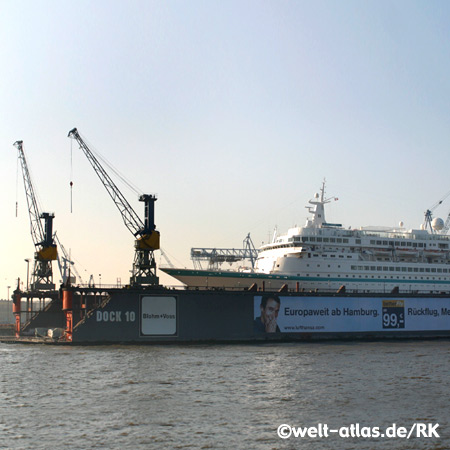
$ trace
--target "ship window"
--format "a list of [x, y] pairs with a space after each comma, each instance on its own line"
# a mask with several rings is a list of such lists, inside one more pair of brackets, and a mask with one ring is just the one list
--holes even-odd
[[383, 245], [386, 246], [388, 245], [388, 241], [383, 241]]
[[382, 266], [377, 266], [377, 270], [376, 268], [377, 271], [382, 271]]
[[444, 274], [445, 273], [449, 273], [447, 271], [447, 269], [443, 269]]
[[329, 242], [329, 238], [323, 238], [323, 242]]
[[408, 267], [408, 272], [412, 272], [414, 270], [410, 267]]
[[315, 237], [311, 237], [310, 240], [310, 242], [315, 242]]
[[351, 266], [351, 270], [356, 270], [356, 266]]
[[317, 237], [317, 242], [322, 242], [322, 238], [321, 237]]
[[337, 238], [337, 243], [342, 243], [342, 238]]
[[437, 269], [438, 274], [439, 273], [442, 273], [442, 269]]
[[339, 258], [344, 258], [344, 256], [343, 255], [339, 255]]
[[431, 271], [432, 273], [436, 273], [436, 269], [434, 268], [432, 268]]
[[430, 271], [429, 267], [428, 269], [427, 267], [425, 270], [426, 273], [429, 273]]
[[400, 267], [396, 267], [395, 270], [396, 271], [401, 271], [401, 268]]
[[347, 255], [347, 258], [352, 258], [352, 256], [351, 255]]
[[343, 243], [348, 243], [349, 241], [349, 239], [345, 238], [343, 239]]
[[413, 268], [414, 273], [415, 272], [418, 272], [420, 270], [417, 268]]
[[389, 271], [394, 271], [394, 267], [389, 267]]
[[377, 240], [376, 243], [376, 245], [382, 245], [382, 241]]
[[423, 248], [424, 246], [424, 244], [422, 243], [418, 243], [418, 247]]
[[383, 267], [383, 271], [387, 271], [390, 269], [387, 267]]
[[333, 254], [329, 256], [334, 257], [337, 256]]
[[370, 240], [370, 244], [373, 245], [375, 245], [375, 240]]
[[401, 246], [406, 246], [406, 242], [401, 242]]
[[407, 271], [406, 267], [402, 267], [401, 270], [402, 272], [406, 272]]
[[335, 241], [336, 243], [336, 239], [334, 238], [330, 238], [330, 242], [334, 243]]
[[370, 270], [375, 271], [376, 269], [376, 267], [375, 266], [371, 266], [370, 269]]
[[415, 242], [413, 243], [412, 244], [413, 248], [417, 248], [417, 243]]
[[361, 244], [361, 239], [356, 239], [356, 244]]

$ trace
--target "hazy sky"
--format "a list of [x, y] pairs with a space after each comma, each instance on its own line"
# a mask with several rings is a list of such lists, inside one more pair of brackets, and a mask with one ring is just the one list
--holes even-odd
[[[381, 225], [396, 226], [401, 219], [407, 228], [419, 228], [425, 210], [441, 199], [449, 190], [450, 145], [450, 3], [446, 1], [179, 1], [55, 1], [0, 0], [0, 93], [1, 197], [0, 298], [5, 298], [15, 279], [27, 276], [25, 258], [34, 256], [21, 171], [17, 172], [16, 140], [22, 140], [42, 210], [55, 212], [55, 229], [87, 281], [90, 274], [104, 283], [127, 282], [134, 254], [133, 238], [81, 150], [66, 135], [75, 126], [88, 142], [145, 193], [157, 193], [156, 224], [161, 233], [161, 245], [175, 265], [190, 266], [190, 247], [239, 247], [249, 231], [256, 246], [266, 241], [276, 225], [280, 232], [295, 224], [302, 225], [308, 214], [304, 207], [326, 177], [328, 194], [340, 199], [329, 206], [327, 220], [350, 226]], [[118, 184], [141, 217], [144, 213], [135, 193]], [[445, 219], [450, 211], [449, 199], [435, 213]], [[73, 184], [73, 213], [70, 209], [70, 180]], [[55, 281], [61, 279], [55, 264]]]

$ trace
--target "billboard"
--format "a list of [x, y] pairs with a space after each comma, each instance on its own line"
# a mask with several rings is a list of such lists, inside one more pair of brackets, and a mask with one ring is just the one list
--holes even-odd
[[254, 296], [254, 333], [263, 333], [343, 332], [378, 331], [435, 331], [450, 330], [450, 298], [406, 298], [402, 299], [385, 297], [368, 298], [360, 297], [295, 297], [272, 294]]
[[176, 297], [158, 296], [144, 296], [141, 298], [140, 321], [140, 327], [141, 335], [147, 336], [176, 335], [177, 331], [177, 301]]

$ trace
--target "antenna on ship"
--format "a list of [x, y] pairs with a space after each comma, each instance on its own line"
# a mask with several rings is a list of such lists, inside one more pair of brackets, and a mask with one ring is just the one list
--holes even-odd
[[320, 192], [320, 196], [318, 192], [314, 195], [314, 199], [309, 200], [309, 203], [314, 206], [306, 206], [309, 212], [313, 215], [312, 219], [308, 219], [306, 227], [321, 227], [325, 225], [328, 225], [325, 219], [325, 210], [324, 205], [331, 202], [333, 200], [337, 201], [339, 199], [337, 197], [333, 197], [325, 198], [325, 193], [326, 179], [324, 178]]

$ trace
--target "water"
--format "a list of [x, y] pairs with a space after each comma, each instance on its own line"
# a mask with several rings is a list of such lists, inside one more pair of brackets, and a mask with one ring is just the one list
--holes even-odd
[[[450, 340], [428, 341], [210, 346], [145, 346], [67, 347], [0, 344], [0, 400], [0, 447], [15, 449], [89, 449], [93, 448], [116, 449], [295, 449], [446, 449], [450, 448], [450, 413], [449, 396]], [[282, 441], [277, 435], [277, 427], [284, 423], [294, 426], [313, 426], [323, 422], [334, 428], [352, 425], [388, 427], [393, 424], [409, 427], [415, 422], [439, 423], [439, 439], [344, 438], [334, 435], [327, 438], [290, 438]]]

